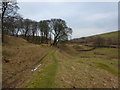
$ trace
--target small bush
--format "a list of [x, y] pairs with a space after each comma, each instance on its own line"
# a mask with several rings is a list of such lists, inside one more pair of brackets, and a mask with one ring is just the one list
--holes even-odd
[[101, 37], [96, 37], [94, 40], [94, 46], [97, 47], [103, 47], [105, 44], [105, 40]]

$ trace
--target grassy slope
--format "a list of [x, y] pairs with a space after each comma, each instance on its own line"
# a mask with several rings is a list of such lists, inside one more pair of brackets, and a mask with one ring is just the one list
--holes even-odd
[[89, 37], [99, 36], [103, 38], [114, 38], [114, 39], [118, 38], [118, 34], [120, 34], [120, 31], [116, 31], [112, 32], [106, 33], [95, 35]]
[[[2, 49], [3, 57], [3, 88], [5, 84], [5, 87], [9, 87], [9, 85], [13, 85], [12, 87], [14, 87], [14, 82], [15, 83], [21, 85], [24, 80], [27, 80], [25, 79], [30, 78], [29, 74], [32, 75], [32, 74], [31, 70], [36, 66], [37, 66], [43, 57], [47, 54], [50, 49], [44, 45], [38, 45], [30, 43], [29, 43], [25, 40], [21, 38], [18, 38], [10, 36], [6, 36], [5, 39], [5, 43], [3, 45], [3, 51]], [[21, 78], [21, 83], [18, 82], [20, 82], [18, 78]], [[8, 61], [8, 63], [4, 62], [7, 61]]]
[[[118, 84], [117, 72], [118, 74], [118, 52], [116, 48], [99, 48], [92, 51], [86, 52], [79, 52], [75, 50], [79, 47], [75, 49], [71, 45], [63, 46], [62, 48], [58, 49], [51, 47], [51, 48], [44, 45], [37, 45], [29, 43], [26, 41], [20, 38], [12, 37], [7, 36], [6, 42], [3, 46], [3, 54], [4, 58], [9, 60], [9, 63], [7, 63], [3, 62], [3, 81], [6, 81], [3, 84], [4, 87], [8, 86], [9, 87], [18, 87], [23, 88], [21, 87], [34, 88], [77, 88], [77, 87], [81, 88], [108, 87], [118, 87], [117, 82]], [[35, 71], [30, 71], [34, 68], [41, 63], [41, 66]], [[15, 75], [7, 80], [5, 79], [8, 77], [12, 75], [13, 76], [13, 72]], [[43, 60], [40, 62], [41, 58]], [[11, 42], [14, 41], [15, 43]]]

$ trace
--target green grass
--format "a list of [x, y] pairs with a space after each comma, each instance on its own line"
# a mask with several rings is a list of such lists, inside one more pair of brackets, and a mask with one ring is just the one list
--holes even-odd
[[[46, 60], [46, 67], [42, 67], [45, 68], [39, 73], [37, 75], [34, 80], [27, 85], [27, 88], [51, 88], [54, 82], [56, 73], [57, 71], [58, 63], [54, 55], [55, 51], [52, 52], [52, 50], [49, 55], [45, 58]], [[51, 61], [50, 64], [48, 63], [49, 61], [47, 60], [52, 59], [52, 63]]]
[[80, 50], [78, 49], [85, 49], [83, 47], [78, 45], [74, 45], [73, 48]]
[[[117, 71], [118, 67], [118, 50], [115, 48], [98, 48], [96, 49], [95, 49], [91, 51], [84, 52], [80, 52], [80, 54], [76, 57], [75, 57], [72, 59], [80, 60], [80, 62], [87, 63], [91, 65], [91, 63], [93, 68], [98, 68], [103, 69], [109, 72], [110, 73], [114, 74], [115, 75], [119, 74], [118, 73], [118, 69]], [[97, 67], [93, 67], [96, 66], [97, 63]]]
[[112, 32], [106, 33], [95, 35], [89, 37], [99, 36], [103, 38], [114, 38], [114, 39], [118, 38], [118, 34], [120, 34], [120, 31], [116, 31]]
[[54, 81], [56, 71], [57, 65], [56, 63], [53, 63], [49, 65], [45, 68], [44, 69], [41, 73], [39, 73], [34, 81], [32, 81], [32, 83], [30, 85], [29, 84], [27, 88], [50, 88], [52, 85]]
[[91, 47], [89, 47], [82, 45], [73, 45], [72, 47], [77, 50], [82, 50], [87, 49], [91, 49]]
[[101, 63], [97, 63], [97, 67], [98, 67], [107, 71], [113, 74], [118, 75], [118, 71], [114, 70], [114, 69], [109, 67], [108, 65]]

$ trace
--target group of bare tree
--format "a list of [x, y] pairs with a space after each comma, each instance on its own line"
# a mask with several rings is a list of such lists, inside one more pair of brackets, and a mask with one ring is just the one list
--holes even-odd
[[61, 19], [55, 19], [47, 20], [43, 20], [38, 22], [30, 19], [24, 19], [18, 12], [17, 14], [17, 10], [20, 8], [17, 6], [17, 3], [12, 1], [13, 2], [2, 2], [2, 39], [3, 39], [2, 41], [4, 42], [4, 36], [5, 34], [9, 35], [18, 36], [16, 37], [21, 36], [23, 37], [29, 41], [40, 43], [44, 43], [48, 44], [50, 42], [51, 45], [55, 45], [55, 47], [58, 43], [59, 42], [63, 41], [68, 40], [68, 38], [72, 33], [72, 29], [67, 26], [65, 21]]
[[[7, 1], [5, 2], [5, 1], [2, 1], [2, 3], [0, 5], [2, 8], [1, 22], [2, 22], [2, 41], [4, 41], [4, 35], [7, 31], [6, 31], [6, 24], [8, 28], [10, 26], [10, 29], [12, 27], [11, 24], [8, 24], [8, 20], [12, 19], [12, 18], [17, 17], [18, 15], [17, 11], [20, 8], [17, 6], [17, 2], [14, 2], [14, 1], [9, 1], [9, 2]], [[13, 23], [12, 21], [11, 23]], [[6, 22], [7, 22], [7, 23]], [[7, 24], [8, 24], [8, 25]]]

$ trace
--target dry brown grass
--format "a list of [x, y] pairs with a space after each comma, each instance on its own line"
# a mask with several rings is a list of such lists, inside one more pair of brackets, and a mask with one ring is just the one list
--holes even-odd
[[10, 82], [11, 83], [19, 77], [19, 78], [21, 77], [22, 79], [23, 75], [20, 73], [23, 73], [25, 71], [26, 74], [28, 69], [29, 69], [38, 62], [40, 61], [40, 60], [50, 49], [44, 45], [44, 49], [42, 44], [42, 47], [41, 45], [37, 45], [30, 43], [29, 43], [23, 39], [22, 38], [18, 38], [9, 36], [6, 36], [5, 41], [5, 43], [3, 45], [3, 51], [2, 49], [3, 55], [3, 87], [5, 86], [9, 86]]

